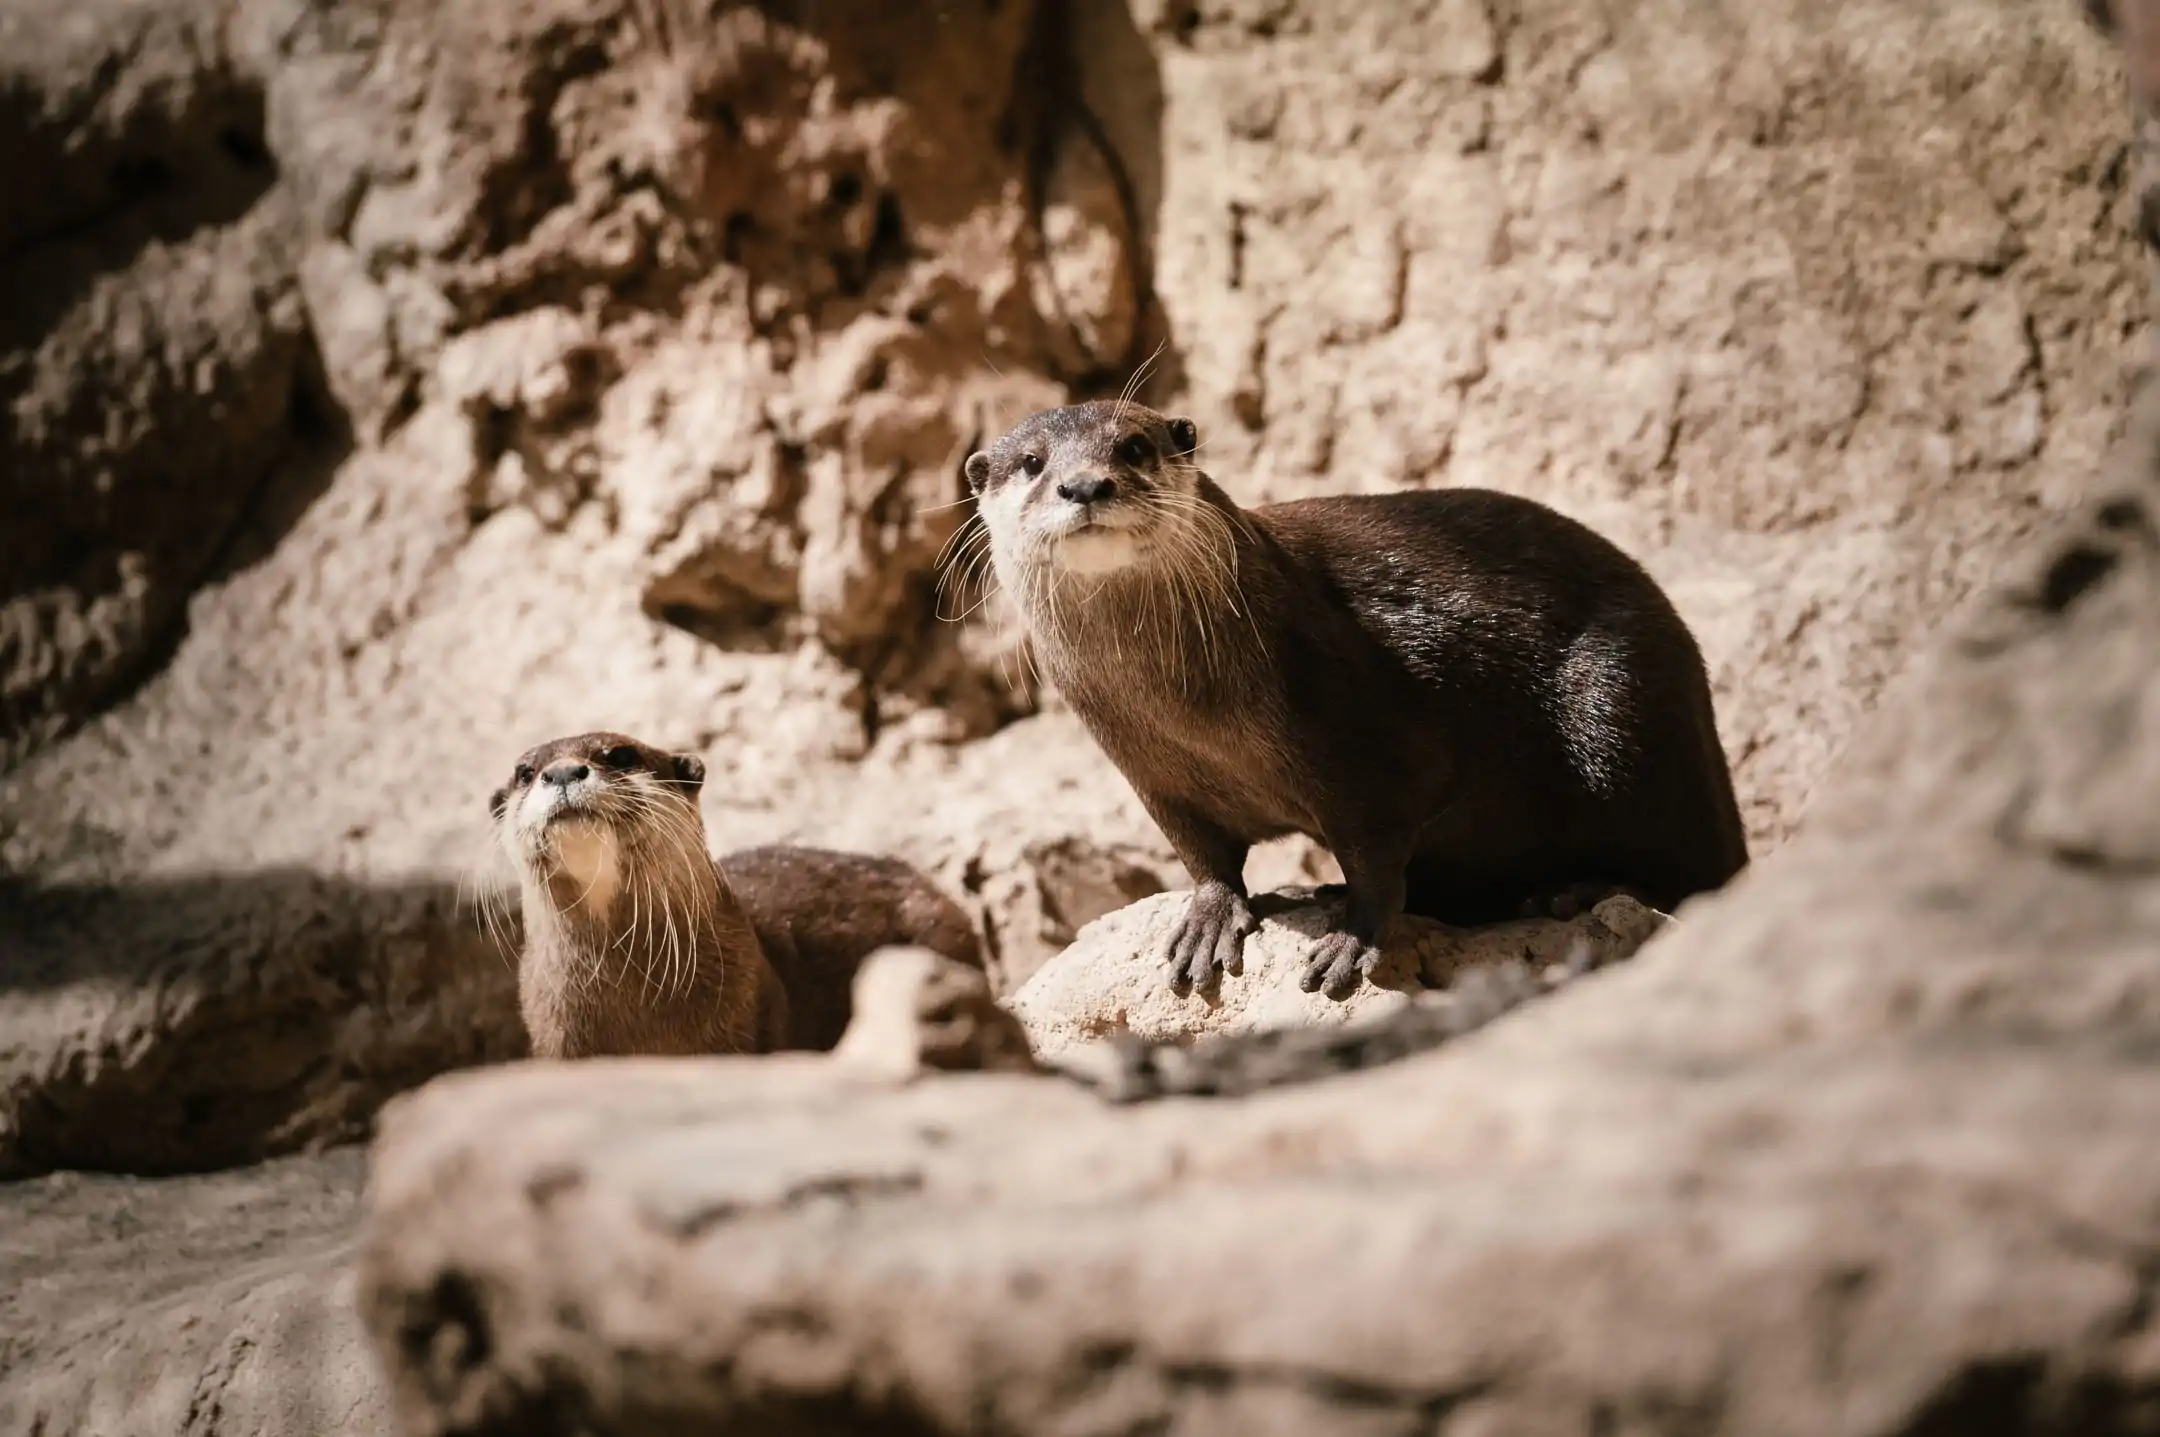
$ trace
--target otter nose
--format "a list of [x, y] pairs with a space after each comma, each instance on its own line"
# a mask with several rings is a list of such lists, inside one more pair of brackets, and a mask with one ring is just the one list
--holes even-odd
[[1059, 496], [1071, 502], [1083, 505], [1108, 499], [1114, 495], [1116, 485], [1110, 477], [1087, 474], [1077, 476], [1060, 482], [1055, 488]]
[[586, 763], [565, 760], [551, 765], [543, 773], [543, 781], [560, 788], [565, 788], [587, 777], [591, 771]]

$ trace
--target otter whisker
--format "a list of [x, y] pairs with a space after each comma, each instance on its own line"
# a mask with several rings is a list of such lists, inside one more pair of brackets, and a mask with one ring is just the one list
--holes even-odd
[[1154, 350], [1135, 368], [1121, 387], [1113, 407], [1114, 421], [1122, 421], [1149, 372], [1166, 347], [1167, 339], [1159, 341]]
[[1260, 633], [1249, 606], [1238, 602], [1236, 532], [1231, 520], [1218, 509], [1195, 496], [1166, 491], [1155, 496], [1156, 511], [1165, 517], [1163, 527], [1172, 534], [1173, 564], [1178, 571], [1193, 578], [1195, 595], [1213, 602], [1203, 607], [1219, 607], [1245, 618], [1257, 640]]
[[[980, 514], [969, 516], [942, 545], [932, 567], [943, 568], [956, 548], [981, 527]], [[955, 505], [973, 501], [972, 496], [968, 499], [955, 501]]]
[[491, 881], [486, 871], [492, 865], [486, 860], [502, 856], [498, 842], [488, 841], [479, 859], [470, 860], [461, 868], [456, 902], [461, 906], [470, 905], [477, 931], [495, 948], [499, 958], [515, 971], [512, 951], [516, 946], [511, 940], [509, 930], [509, 890], [501, 883]]
[[[963, 622], [979, 610], [997, 594], [998, 585], [981, 583], [981, 577], [986, 570], [995, 575], [987, 529], [978, 527], [955, 559], [955, 565], [946, 569], [940, 576], [937, 586], [939, 618], [948, 622]], [[967, 590], [980, 586], [981, 595], [957, 615], [948, 616], [943, 611], [943, 601], [949, 591], [964, 596]]]
[[948, 582], [955, 573], [966, 573], [972, 566], [972, 562], [991, 551], [991, 539], [987, 526], [978, 516], [972, 516], [960, 532], [940, 562], [940, 583]]

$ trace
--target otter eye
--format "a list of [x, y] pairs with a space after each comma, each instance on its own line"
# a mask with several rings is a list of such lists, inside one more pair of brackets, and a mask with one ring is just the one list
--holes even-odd
[[642, 756], [635, 747], [627, 745], [619, 745], [602, 754], [602, 762], [609, 767], [617, 769], [628, 769], [638, 766], [642, 760]]
[[534, 770], [530, 765], [521, 764], [516, 767], [513, 776], [513, 783], [517, 786], [523, 787], [531, 783], [535, 775]]
[[1046, 463], [1040, 454], [1026, 454], [1021, 460], [1019, 466], [1028, 477], [1038, 477], [1043, 471]]
[[1155, 456], [1155, 447], [1144, 435], [1134, 434], [1123, 440], [1116, 451], [1118, 459], [1129, 466], [1141, 466], [1151, 461]]

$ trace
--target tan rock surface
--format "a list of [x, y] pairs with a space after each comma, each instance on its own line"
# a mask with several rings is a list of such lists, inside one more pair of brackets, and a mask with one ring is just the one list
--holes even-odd
[[512, 968], [453, 889], [436, 884], [372, 885], [295, 872], [260, 872], [243, 878], [182, 874], [129, 885], [0, 886], [0, 1124], [0, 1179], [62, 1166], [151, 1173], [214, 1168], [326, 1139], [364, 1137], [375, 1108], [390, 1094], [447, 1068], [514, 1058], [526, 1052]]
[[163, 1432], [201, 1437], [389, 1437], [388, 1393], [361, 1334], [352, 1302], [351, 1235], [364, 1169], [358, 1150], [348, 1150], [275, 1162], [240, 1172], [156, 1180], [62, 1174], [0, 1187], [0, 1431], [58, 1437], [132, 1437]]
[[1242, 967], [1209, 993], [1176, 993], [1159, 958], [1188, 901], [1183, 892], [1149, 898], [1096, 920], [1007, 1000], [1039, 1058], [1053, 1062], [1082, 1045], [1117, 1034], [1157, 1042], [1369, 1021], [1408, 1005], [1425, 991], [1444, 987], [1465, 968], [1519, 961], [1535, 974], [1580, 959], [1589, 966], [1602, 966], [1628, 958], [1666, 920], [1630, 898], [1614, 898], [1572, 922], [1528, 920], [1463, 931], [1417, 917], [1406, 917], [1392, 934], [1381, 967], [1345, 999], [1301, 990], [1306, 956], [1340, 902], [1269, 903], [1260, 913], [1260, 928], [1245, 940]]
[[[482, 803], [509, 756], [546, 735], [606, 725], [705, 753], [714, 847], [792, 838], [899, 853], [930, 869], [985, 917], [1009, 990], [1093, 915], [1179, 874], [1150, 823], [1071, 719], [1038, 695], [993, 602], [968, 624], [939, 623], [929, 566], [964, 514], [953, 461], [978, 432], [1041, 402], [1114, 383], [1163, 339], [1153, 395], [1198, 417], [1211, 466], [1240, 498], [1424, 483], [1488, 482], [1545, 497], [1600, 525], [1652, 566], [1703, 639], [1757, 843], [1787, 834], [1833, 752], [1934, 620], [2063, 494], [2115, 421], [2123, 344], [2141, 316], [2114, 64], [2067, 6], [1774, 3], [1735, 25], [1715, 8], [1628, 5], [1000, 4], [918, 24], [871, 0], [791, 11], [596, 0], [490, 5], [34, 2], [6, 13], [0, 139], [37, 191], [0, 226], [11, 291], [58, 270], [0, 324], [0, 489], [33, 555], [78, 554], [81, 572], [0, 562], [8, 772], [0, 776], [0, 868], [38, 892], [227, 885], [241, 933], [263, 876], [298, 871], [376, 892], [484, 881]], [[0, 1080], [18, 1110], [105, 1038], [63, 1015], [151, 1001], [173, 968], [155, 922], [41, 985]], [[259, 1150], [332, 1137], [412, 1071], [369, 1060], [266, 1119]], [[235, 1082], [207, 1026], [128, 1026], [173, 1102]], [[189, 951], [192, 988], [237, 1012], [296, 985], [218, 938]], [[398, 992], [408, 960], [369, 938], [308, 958], [341, 993]], [[397, 1053], [494, 1054], [461, 1000]], [[109, 1138], [67, 1123], [49, 1161], [94, 1161]]]
[[1483, 1434], [1643, 1430], [1778, 1435], [2147, 1432], [2156, 1390], [2160, 1052], [2160, 740], [2153, 658], [2160, 605], [2160, 393], [2129, 456], [2077, 526], [1959, 623], [1874, 724], [1818, 824], [1633, 960], [1424, 1057], [1240, 1100], [1109, 1105], [1045, 1078], [968, 1075], [899, 1087], [848, 1082], [834, 1066], [725, 1060], [455, 1074], [391, 1105], [375, 1152], [361, 1266], [363, 1311], [413, 1433], [507, 1431], [569, 1411], [588, 1432], [1235, 1433]]
[[922, 947], [893, 947], [874, 953], [857, 972], [852, 989], [852, 1017], [831, 1057], [841, 1066], [882, 1078], [903, 1080], [938, 1071], [1037, 1071], [1028, 1040], [1018, 1021], [995, 1002], [984, 973]]

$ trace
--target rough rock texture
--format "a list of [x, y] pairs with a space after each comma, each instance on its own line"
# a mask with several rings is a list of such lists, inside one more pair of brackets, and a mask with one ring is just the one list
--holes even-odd
[[309, 401], [308, 335], [295, 280], [295, 223], [262, 136], [263, 93], [226, 55], [215, 10], [32, 0], [0, 16], [0, 146], [9, 155], [7, 215], [0, 217], [0, 506], [10, 518], [0, 529], [0, 767], [9, 766], [78, 719], [112, 701], [168, 643], [190, 593], [214, 568], [278, 466], [323, 437], [326, 419]]
[[2150, 1139], [2160, 1086], [2160, 392], [2122, 466], [2079, 521], [1950, 633], [1885, 708], [1806, 831], [1639, 956], [1431, 1055], [1242, 1100], [1108, 1106], [1064, 1083], [987, 1074], [875, 1087], [810, 1062], [636, 1063], [451, 1075], [386, 1110], [365, 1216], [361, 1302], [411, 1432], [1232, 1433], [1460, 1434], [1625, 1431], [1776, 1434], [2136, 1433], [2160, 1426], [2160, 1152]]
[[832, 1056], [840, 1064], [862, 1072], [903, 1079], [938, 1071], [1037, 1071], [1028, 1038], [1016, 1019], [994, 1001], [985, 974], [924, 947], [895, 947], [875, 952], [858, 971], [852, 989], [852, 1017]]
[[513, 969], [453, 890], [425, 883], [383, 888], [304, 873], [270, 871], [245, 877], [179, 876], [123, 886], [39, 887], [0, 883], [0, 993], [0, 1179], [57, 1167], [154, 1172], [220, 1167], [305, 1143], [361, 1137], [383, 1099], [446, 1068], [518, 1057], [526, 1050]]
[[1629, 898], [1611, 898], [1572, 922], [1528, 920], [1466, 930], [1407, 916], [1390, 936], [1383, 964], [1343, 1000], [1301, 990], [1299, 981], [1311, 946], [1341, 901], [1270, 903], [1259, 910], [1260, 928], [1245, 940], [1241, 971], [1225, 977], [1215, 991], [1199, 994], [1174, 992], [1159, 956], [1186, 907], [1187, 894], [1174, 892], [1133, 904], [1088, 924], [1073, 944], [1039, 970], [1007, 1000], [1039, 1058], [1055, 1061], [1082, 1044], [1121, 1034], [1152, 1042], [1369, 1021], [1410, 1004], [1423, 991], [1445, 987], [1464, 969], [1518, 961], [1537, 974], [1574, 965], [1601, 966], [1630, 957], [1667, 919]]
[[198, 1437], [389, 1437], [388, 1392], [365, 1342], [352, 1304], [351, 1235], [365, 1169], [357, 1149], [276, 1162], [241, 1172], [155, 1181], [62, 1174], [0, 1187], [0, 1432], [114, 1437], [169, 1433]]
[[1051, 1066], [1115, 1102], [1135, 1102], [1171, 1096], [1236, 1097], [1395, 1062], [1467, 1036], [1517, 1008], [1595, 969], [1596, 952], [1585, 945], [1571, 955], [1576, 961], [1535, 971], [1518, 959], [1468, 970], [1445, 990], [1418, 994], [1411, 1002], [1364, 1021], [1271, 1029], [1255, 1033], [1225, 1033], [1191, 1042], [1146, 1042], [1124, 1034], [1074, 1049]]
[[[610, 726], [705, 753], [713, 847], [795, 840], [899, 853], [977, 906], [1009, 992], [1090, 918], [1183, 877], [1122, 782], [1031, 674], [1003, 621], [962, 582], [935, 597], [930, 563], [966, 514], [954, 460], [975, 436], [1042, 402], [1115, 384], [1161, 345], [1149, 394], [1199, 418], [1210, 463], [1240, 498], [1413, 483], [1491, 482], [1551, 499], [1610, 531], [1661, 576], [1704, 641], [1757, 845], [1788, 833], [1831, 753], [1936, 617], [2064, 494], [2119, 412], [2121, 346], [2140, 316], [2115, 65], [2068, 5], [1778, 1], [1737, 11], [1677, 3], [1007, 0], [904, 10], [873, 0], [795, 6], [615, 0], [459, 5], [433, 0], [24, 0], [0, 16], [0, 152], [25, 157], [0, 233], [0, 488], [12, 515], [0, 538], [0, 866], [27, 891], [223, 886], [242, 934], [262, 875], [301, 871], [374, 891], [488, 882], [482, 805], [512, 754], [550, 734]], [[47, 989], [0, 994], [53, 1015], [150, 1000], [172, 968], [154, 940], [125, 940]], [[415, 1069], [372, 1060], [293, 1111], [269, 1109], [260, 1149], [329, 1137]], [[190, 1090], [282, 1082], [237, 1072], [206, 1026], [143, 1024], [131, 1062]], [[235, 949], [208, 943], [187, 961], [229, 1012], [291, 987]], [[19, 1112], [107, 1037], [41, 1015]], [[405, 958], [364, 941], [339, 948], [332, 988], [397, 992]], [[497, 1051], [452, 1002], [437, 1033], [376, 1050], [456, 1059]], [[1271, 881], [1327, 881], [1326, 858], [1296, 843], [1255, 858]]]

